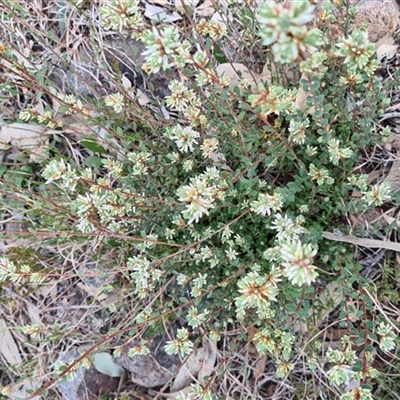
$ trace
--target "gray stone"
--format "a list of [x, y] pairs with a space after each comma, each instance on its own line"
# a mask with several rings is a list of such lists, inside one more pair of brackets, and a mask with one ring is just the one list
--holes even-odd
[[164, 351], [164, 347], [169, 339], [168, 334], [157, 336], [151, 340], [151, 344], [149, 346], [150, 354], [146, 355], [139, 355], [129, 358], [128, 353], [131, 348], [139, 345], [139, 341], [133, 341], [126, 345], [120, 357], [116, 359], [116, 363], [122, 366], [130, 373], [132, 382], [146, 388], [151, 388], [165, 385], [171, 380], [181, 364], [180, 356], [176, 355], [169, 355]]

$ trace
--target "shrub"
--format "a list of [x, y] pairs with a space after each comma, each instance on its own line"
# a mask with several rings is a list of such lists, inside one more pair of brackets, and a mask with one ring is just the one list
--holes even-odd
[[[367, 33], [359, 28], [336, 43], [329, 43], [319, 31], [306, 25], [313, 19], [311, 4], [302, 0], [287, 9], [278, 4], [256, 6], [245, 4], [228, 7], [220, 20], [195, 20], [192, 7], [182, 4], [189, 25], [147, 24], [138, 1], [112, 1], [98, 9], [104, 29], [126, 30], [145, 45], [143, 70], [148, 74], [165, 73], [172, 77], [166, 99], [154, 98], [146, 105], [140, 105], [139, 95], [123, 87], [116, 76], [103, 97], [68, 95], [55, 90], [32, 65], [23, 65], [5, 43], [2, 58], [9, 61], [6, 72], [29, 76], [23, 83], [38, 99], [45, 94], [59, 103], [57, 113], [48, 109], [39, 112], [33, 101], [19, 115], [20, 120], [40, 123], [53, 130], [54, 136], [46, 157], [32, 165], [36, 172], [17, 184], [10, 171], [3, 171], [2, 188], [5, 210], [17, 209], [42, 247], [54, 245], [92, 249], [94, 260], [112, 256], [114, 263], [100, 274], [118, 273], [118, 279], [103, 285], [102, 294], [118, 291], [120, 297], [104, 309], [113, 323], [99, 336], [120, 344], [146, 331], [145, 338], [178, 320], [183, 329], [165, 348], [171, 354], [189, 355], [205, 335], [216, 341], [234, 341], [227, 332], [236, 331], [240, 342], [226, 365], [219, 368], [202, 389], [211, 388], [215, 396], [227, 396], [218, 384], [234, 362], [234, 352], [243, 352], [252, 343], [259, 354], [273, 361], [277, 378], [291, 382], [295, 391], [286, 396], [300, 396], [299, 383], [316, 379], [319, 389], [305, 388], [303, 392], [340, 393], [342, 399], [371, 398], [371, 381], [378, 373], [372, 366], [375, 341], [383, 352], [390, 352], [395, 346], [394, 324], [376, 311], [374, 287], [346, 244], [327, 240], [327, 232], [347, 233], [346, 215], [369, 211], [391, 200], [390, 186], [383, 182], [372, 185], [357, 166], [362, 155], [382, 140], [389, 131], [376, 129], [376, 120], [389, 104], [382, 81], [376, 74], [378, 63]], [[74, 270], [62, 271], [55, 266], [39, 268], [6, 255], [1, 260], [1, 281], [26, 285], [43, 283], [55, 276], [75, 275]], [[330, 306], [322, 299], [329, 294], [322, 287], [334, 288], [341, 309], [337, 324], [346, 331], [341, 348], [324, 353], [321, 333]], [[81, 156], [59, 154], [64, 129], [58, 115], [77, 115], [89, 133], [81, 141]], [[238, 22], [244, 34], [242, 41], [234, 44], [239, 50], [255, 40], [251, 53], [257, 60], [250, 62], [230, 50]], [[3, 82], [3, 89], [20, 91], [21, 80]], [[45, 326], [48, 342], [60, 327]], [[269, 73], [255, 74], [251, 70], [265, 65]], [[14, 3], [11, 10], [23, 19], [23, 11]], [[352, 381], [360, 382], [354, 390], [342, 391]], [[360, 345], [365, 352], [359, 357], [353, 348]], [[358, 199], [352, 196], [354, 190], [362, 193]], [[23, 329], [32, 335], [32, 326]]]

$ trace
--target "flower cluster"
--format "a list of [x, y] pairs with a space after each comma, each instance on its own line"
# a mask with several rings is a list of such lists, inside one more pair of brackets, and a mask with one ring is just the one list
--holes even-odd
[[138, 152], [130, 152], [127, 154], [127, 158], [131, 164], [129, 173], [133, 175], [142, 176], [146, 175], [148, 171], [148, 166], [154, 159], [154, 157], [147, 151], [142, 151]]
[[272, 85], [267, 88], [262, 84], [260, 84], [258, 89], [259, 89], [257, 94], [253, 94], [248, 97], [250, 102], [253, 107], [260, 107], [261, 112], [264, 116], [268, 116], [270, 114], [280, 114], [283, 112], [289, 114], [294, 112], [294, 100], [296, 96], [297, 92], [294, 90], [289, 90], [277, 85]]
[[227, 184], [225, 180], [221, 178], [219, 172], [216, 167], [208, 167], [205, 173], [190, 179], [190, 184], [181, 186], [177, 191], [179, 201], [187, 203], [187, 207], [182, 213], [183, 217], [188, 220], [188, 224], [192, 224], [194, 222], [198, 222], [203, 215], [208, 215], [210, 209], [214, 207], [214, 202], [216, 199], [223, 200]]
[[119, 114], [120, 112], [121, 114], [124, 109], [124, 98], [122, 94], [120, 93], [114, 93], [114, 94], [106, 96], [105, 99], [105, 104], [110, 107], [112, 107], [115, 112]]
[[364, 196], [363, 198], [366, 202], [368, 206], [380, 206], [385, 202], [391, 200], [392, 196], [391, 194], [392, 192], [390, 184], [387, 182], [382, 182], [371, 187], [367, 190], [362, 192]]
[[77, 184], [80, 178], [78, 174], [72, 168], [70, 164], [66, 164], [63, 159], [60, 160], [53, 160], [48, 163], [41, 175], [46, 179], [46, 184], [48, 184], [60, 180], [60, 186], [70, 191], [74, 191]]
[[306, 136], [307, 128], [309, 127], [309, 123], [305, 120], [297, 121], [293, 119], [291, 119], [289, 125], [289, 139], [295, 144], [300, 145], [304, 144], [306, 140]]
[[[351, 346], [346, 346], [346, 349], [343, 351], [329, 348], [327, 354], [328, 361], [336, 365], [333, 365], [328, 372], [328, 377], [330, 381], [336, 385], [348, 384], [354, 375], [352, 366], [354, 365], [357, 360], [356, 352], [351, 349]], [[345, 337], [342, 341], [347, 339]]]
[[174, 80], [169, 84], [169, 88], [171, 91], [171, 95], [166, 97], [166, 101], [167, 105], [176, 109], [176, 110], [185, 112], [189, 107], [194, 107], [199, 108], [201, 103], [196, 94], [193, 90], [188, 88], [184, 83]]
[[330, 161], [335, 165], [338, 165], [340, 159], [342, 159], [349, 158], [353, 156], [353, 151], [349, 148], [341, 148], [340, 145], [340, 140], [338, 139], [330, 139], [328, 142], [328, 149]]
[[198, 22], [198, 32], [203, 35], [208, 35], [213, 38], [219, 39], [225, 36], [226, 36], [227, 32], [226, 25], [221, 21], [217, 21], [219, 20], [212, 19], [208, 21], [203, 18]]
[[160, 69], [165, 70], [175, 66], [182, 67], [191, 62], [191, 56], [189, 50], [190, 46], [189, 42], [185, 41], [181, 43], [178, 29], [173, 26], [168, 26], [163, 29], [158, 29], [154, 26], [152, 30], [146, 30], [142, 36], [142, 41], [146, 44], [147, 48], [143, 53], [147, 60], [147, 62], [143, 67], [147, 72], [157, 73]]
[[253, 266], [253, 271], [250, 272], [238, 282], [239, 291], [241, 295], [235, 299], [236, 305], [237, 315], [240, 319], [244, 318], [248, 309], [254, 309], [259, 317], [260, 318], [269, 318], [273, 317], [274, 313], [270, 306], [270, 301], [277, 301], [276, 297], [279, 292], [277, 285], [279, 278], [279, 274], [278, 270], [274, 270], [267, 274], [259, 274], [260, 266], [258, 265]]
[[337, 45], [336, 53], [344, 58], [345, 56], [344, 63], [348, 65], [349, 70], [359, 73], [364, 73], [370, 76], [374, 73], [378, 65], [377, 61], [371, 62], [371, 58], [375, 55], [375, 46], [368, 41], [368, 33], [356, 28], [348, 38], [342, 38], [340, 42]]
[[40, 283], [47, 279], [45, 275], [38, 272], [33, 272], [31, 266], [27, 264], [23, 264], [17, 265], [9, 259], [0, 256], [0, 283], [7, 281], [16, 282], [20, 282], [26, 278], [29, 282], [36, 283]]
[[391, 351], [392, 350], [396, 347], [396, 343], [397, 335], [393, 331], [393, 327], [387, 323], [383, 322], [380, 322], [377, 329], [377, 333], [379, 336], [379, 345], [381, 350], [386, 353]]
[[272, 48], [274, 53], [275, 61], [280, 62], [293, 62], [306, 57], [306, 53], [312, 53], [323, 43], [321, 32], [316, 29], [307, 29], [306, 24], [312, 21], [314, 7], [307, 1], [292, 1], [289, 8], [281, 4], [277, 4], [273, 2], [268, 2], [259, 7], [257, 19], [260, 24], [260, 36], [262, 37], [264, 45], [274, 44]]
[[311, 285], [315, 280], [318, 275], [316, 268], [313, 264], [313, 257], [317, 254], [317, 250], [313, 249], [311, 245], [304, 245], [300, 240], [281, 245], [281, 255], [283, 262], [283, 275], [287, 277], [292, 284], [299, 286], [306, 284], [307, 285]]
[[138, 30], [143, 24], [143, 18], [140, 12], [140, 4], [139, 0], [110, 0], [105, 6], [100, 7], [99, 12], [102, 18], [101, 22], [103, 27], [106, 29], [123, 31], [125, 29]]
[[279, 243], [287, 241], [297, 241], [302, 233], [304, 232], [304, 228], [301, 226], [304, 222], [304, 218], [299, 216], [294, 220], [286, 214], [282, 216], [279, 212], [274, 217], [274, 219], [271, 224], [270, 228], [276, 231], [277, 233], [276, 237]]
[[186, 328], [182, 328], [177, 330], [177, 338], [174, 340], [168, 342], [164, 348], [166, 353], [171, 355], [172, 354], [176, 354], [180, 353], [181, 357], [187, 356], [192, 351], [193, 347], [193, 343], [189, 339], [189, 332]]
[[22, 121], [28, 122], [32, 119], [36, 119], [40, 124], [45, 124], [48, 128], [53, 129], [63, 127], [63, 122], [61, 121], [57, 121], [54, 117], [53, 113], [50, 111], [44, 111], [42, 114], [38, 112], [35, 108], [29, 108], [20, 112], [19, 117]]
[[283, 361], [287, 361], [289, 360], [293, 350], [293, 344], [297, 338], [293, 334], [284, 331], [280, 329], [272, 330], [265, 328], [259, 332], [255, 335], [254, 340], [256, 344], [257, 350], [261, 355], [268, 355], [272, 356], [275, 360], [280, 361], [279, 358], [281, 356]]
[[193, 151], [198, 142], [200, 135], [199, 133], [190, 127], [184, 127], [179, 124], [176, 125], [167, 129], [164, 134], [166, 137], [174, 141], [180, 151], [184, 153], [191, 152]]
[[331, 177], [328, 169], [323, 167], [316, 167], [312, 162], [309, 167], [310, 170], [308, 174], [311, 178], [311, 179], [316, 181], [318, 185], [322, 186], [323, 185], [331, 185], [334, 183], [334, 179]]
[[259, 193], [257, 200], [250, 203], [251, 211], [264, 216], [267, 215], [271, 215], [271, 211], [275, 212], [280, 210], [283, 206], [283, 201], [284, 199], [282, 193], [276, 192], [271, 195], [267, 193]]
[[128, 259], [127, 264], [128, 269], [133, 272], [130, 273], [130, 277], [134, 283], [134, 291], [138, 294], [140, 298], [144, 298], [151, 293], [154, 292], [155, 284], [161, 279], [162, 275], [162, 271], [154, 267], [146, 257], [142, 256], [136, 256]]

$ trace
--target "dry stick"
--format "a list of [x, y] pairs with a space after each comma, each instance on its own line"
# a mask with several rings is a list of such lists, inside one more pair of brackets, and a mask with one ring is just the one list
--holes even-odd
[[387, 113], [382, 116], [379, 120], [380, 123], [388, 119], [393, 118], [400, 117], [400, 112], [393, 112], [391, 113]]
[[322, 235], [325, 238], [329, 240], [350, 243], [352, 244], [370, 248], [379, 248], [391, 250], [398, 252], [400, 252], [400, 243], [389, 241], [385, 241], [372, 239], [362, 238], [350, 235], [336, 235], [332, 233], [328, 232], [323, 232]]

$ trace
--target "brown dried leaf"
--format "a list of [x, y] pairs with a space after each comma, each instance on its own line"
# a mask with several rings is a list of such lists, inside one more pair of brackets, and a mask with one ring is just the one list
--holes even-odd
[[183, 394], [185, 397], [190, 394], [192, 390], [191, 386], [188, 386], [178, 391], [173, 392], [169, 393], [162, 393], [162, 397], [172, 400], [176, 399], [177, 397]]
[[38, 290], [38, 293], [44, 297], [45, 299], [49, 297], [54, 301], [56, 299], [57, 295], [57, 281], [56, 279], [52, 279], [47, 282], [43, 284], [41, 284]]
[[398, 48], [398, 45], [391, 44], [384, 44], [377, 47], [376, 52], [378, 60], [382, 60], [385, 56], [387, 60], [389, 60], [395, 56], [397, 52]]
[[139, 89], [137, 89], [137, 93], [138, 101], [139, 105], [143, 106], [149, 104], [150, 102], [150, 98], [143, 92]]
[[[205, 17], [209, 17], [213, 15], [216, 11], [215, 4], [216, 4], [215, 0], [205, 0], [200, 6], [195, 8], [195, 14], [198, 16]], [[225, 9], [227, 5], [227, 1], [226, 0], [222, 0], [218, 2], [219, 9]]]
[[160, 6], [164, 6], [169, 7], [170, 3], [169, 4], [169, 0], [151, 0], [150, 3], [160, 5]]
[[250, 84], [250, 88], [253, 93], [257, 93], [259, 84], [263, 81], [271, 82], [271, 72], [268, 64], [265, 65], [261, 74], [258, 74], [251, 70], [243, 64], [237, 63], [225, 63], [219, 65], [216, 70], [219, 76], [225, 76], [231, 79], [230, 80], [229, 86], [232, 91], [234, 87], [239, 85], [242, 80], [246, 80]]
[[318, 298], [322, 305], [323, 311], [320, 316], [318, 320], [314, 325], [319, 326], [324, 319], [337, 307], [344, 298], [343, 295], [343, 291], [340, 285], [335, 281], [333, 281], [326, 285], [325, 289], [319, 294]]
[[393, 163], [391, 168], [389, 172], [384, 181], [388, 183], [389, 183], [390, 186], [393, 193], [398, 191], [400, 188], [400, 160], [396, 159]]
[[171, 391], [176, 392], [186, 387], [197, 378], [197, 380], [200, 384], [204, 384], [204, 378], [213, 374], [216, 357], [217, 349], [215, 341], [212, 340], [204, 336], [202, 342], [202, 348], [198, 349], [188, 357], [185, 363], [181, 367], [177, 375], [174, 380]]
[[37, 307], [35, 307], [32, 305], [28, 303], [25, 303], [27, 308], [28, 313], [32, 324], [42, 325], [42, 320], [41, 320], [39, 312], [37, 311]]
[[0, 350], [5, 359], [10, 365], [14, 365], [21, 364], [23, 360], [20, 355], [19, 350], [5, 320], [2, 318], [0, 318]]
[[180, 16], [177, 12], [173, 11], [174, 12], [170, 13], [168, 8], [157, 6], [156, 5], [145, 2], [145, 11], [144, 15], [151, 20], [153, 20], [159, 22], [174, 22], [180, 20], [182, 20], [182, 16]]
[[33, 162], [39, 157], [44, 155], [45, 149], [48, 142], [48, 136], [44, 134], [47, 128], [41, 125], [24, 123], [13, 123], [5, 125], [0, 125], [0, 150], [6, 149], [8, 143], [17, 148], [30, 151], [30, 157]]
[[216, 360], [217, 350], [217, 346], [215, 341], [208, 338], [208, 337], [204, 336], [202, 341], [203, 347], [205, 354], [201, 370], [198, 376], [198, 380], [200, 384], [204, 384], [204, 378], [211, 375], [213, 373]]
[[262, 356], [258, 358], [255, 364], [254, 373], [254, 378], [256, 381], [264, 374], [266, 366], [266, 364], [268, 360], [267, 356]]
[[370, 248], [377, 248], [393, 250], [393, 251], [400, 252], [400, 243], [385, 240], [385, 241], [381, 240], [362, 238], [350, 235], [337, 235], [333, 233], [329, 232], [323, 232], [323, 237], [329, 240], [343, 242]]
[[109, 295], [104, 293], [101, 293], [102, 289], [102, 287], [92, 286], [81, 282], [77, 282], [77, 287], [88, 294], [88, 295], [93, 297], [97, 300], [101, 302], [105, 300]]
[[[12, 399], [18, 400], [26, 398], [31, 393], [37, 390], [41, 385], [42, 380], [34, 379], [34, 380], [19, 384], [13, 385], [9, 393], [7, 393], [7, 398]], [[36, 396], [32, 398], [30, 399], [32, 400], [39, 400], [41, 396]]]
[[238, 86], [243, 79], [247, 80], [251, 86], [252, 93], [253, 92], [257, 91], [259, 75], [254, 72], [249, 70], [245, 65], [238, 63], [223, 63], [218, 66], [216, 70], [219, 76], [225, 76], [231, 79], [229, 86], [232, 91], [235, 86]]
[[[304, 112], [307, 110], [307, 114], [312, 116], [315, 112], [315, 107], [312, 107], [308, 109], [306, 108], [308, 107], [306, 103], [307, 98], [310, 94], [310, 92], [305, 92], [301, 85], [299, 85], [298, 92], [296, 97], [295, 104], [296, 108]], [[303, 73], [300, 79], [301, 80], [305, 79], [310, 81], [312, 77], [310, 73]]]
[[186, 387], [192, 382], [193, 382], [200, 371], [201, 370], [203, 361], [205, 356], [205, 352], [203, 348], [199, 348], [188, 357], [185, 362], [180, 368], [178, 373], [175, 378], [171, 390], [174, 392], [181, 390]]

